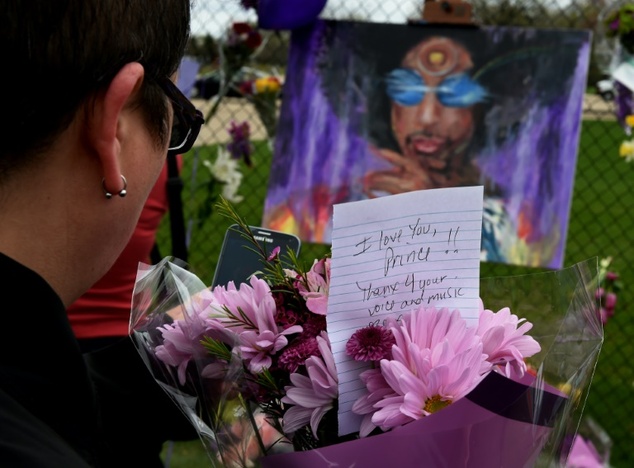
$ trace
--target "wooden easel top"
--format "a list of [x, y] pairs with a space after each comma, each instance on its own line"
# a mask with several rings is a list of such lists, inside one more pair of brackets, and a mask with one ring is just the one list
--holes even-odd
[[[425, 0], [422, 15], [422, 23], [429, 24], [438, 24], [461, 25], [476, 26], [473, 20], [472, 13], [472, 6], [469, 2], [458, 0]], [[417, 24], [418, 21], [411, 21]]]

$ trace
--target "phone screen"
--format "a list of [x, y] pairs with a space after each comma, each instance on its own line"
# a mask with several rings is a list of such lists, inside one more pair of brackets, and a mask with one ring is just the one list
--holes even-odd
[[[233, 281], [238, 287], [240, 283], [247, 282], [249, 277], [255, 272], [264, 270], [264, 264], [259, 253], [252, 251], [255, 247], [250, 240], [244, 238], [238, 225], [234, 224], [227, 229], [221, 250], [220, 255], [212, 284], [213, 287], [220, 285], [226, 286], [229, 281]], [[258, 227], [249, 226], [258, 242], [269, 255], [275, 247], [280, 246], [280, 254], [283, 260], [287, 257], [286, 253], [289, 247], [298, 255], [301, 243], [297, 236], [290, 234]]]

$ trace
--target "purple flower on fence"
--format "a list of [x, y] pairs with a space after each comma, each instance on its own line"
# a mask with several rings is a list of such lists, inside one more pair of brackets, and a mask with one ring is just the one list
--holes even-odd
[[250, 128], [248, 122], [245, 121], [240, 124], [236, 124], [233, 120], [228, 131], [231, 137], [231, 141], [228, 143], [227, 148], [234, 159], [243, 159], [245, 163], [248, 167], [253, 167], [253, 162], [251, 157], [253, 149], [250, 139]]

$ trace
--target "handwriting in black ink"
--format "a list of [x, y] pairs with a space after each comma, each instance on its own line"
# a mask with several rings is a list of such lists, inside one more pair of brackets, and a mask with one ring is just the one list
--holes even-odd
[[422, 246], [420, 248], [412, 250], [405, 254], [396, 254], [392, 247], [387, 248], [384, 260], [384, 276], [387, 276], [391, 269], [404, 266], [408, 264], [419, 262], [428, 262], [431, 248]]

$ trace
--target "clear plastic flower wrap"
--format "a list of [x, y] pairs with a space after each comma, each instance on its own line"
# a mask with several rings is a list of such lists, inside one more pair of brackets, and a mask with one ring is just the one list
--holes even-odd
[[[329, 274], [329, 259], [317, 259], [309, 271], [287, 270], [279, 266], [277, 252], [268, 257], [272, 273], [238, 286], [232, 284], [210, 290], [184, 266], [167, 259], [154, 266], [141, 266], [137, 277], [130, 326], [132, 339], [156, 380], [195, 425], [209, 454], [211, 466], [315, 467], [322, 466], [433, 466], [437, 467], [564, 466], [570, 448], [569, 439], [577, 430], [603, 340], [603, 329], [595, 297], [597, 285], [597, 259], [589, 260], [562, 270], [511, 277], [481, 279], [481, 320], [475, 329], [466, 328], [451, 310], [416, 309], [399, 324], [395, 321], [380, 330], [370, 327], [349, 343], [350, 352], [374, 361], [375, 367], [362, 377], [369, 391], [356, 407], [365, 418], [360, 434], [337, 435], [336, 373], [323, 318], [326, 309]], [[425, 346], [417, 342], [416, 334], [427, 336]], [[423, 333], [415, 327], [429, 327]]]

